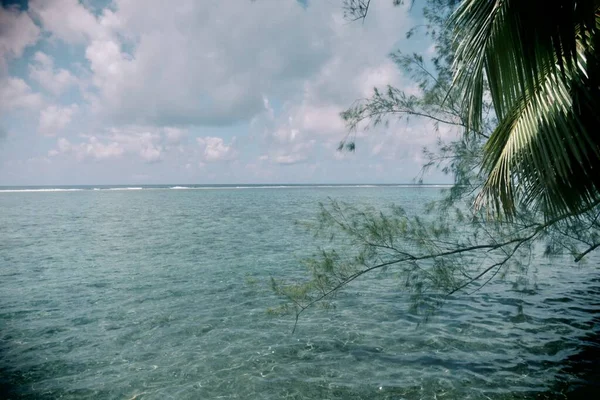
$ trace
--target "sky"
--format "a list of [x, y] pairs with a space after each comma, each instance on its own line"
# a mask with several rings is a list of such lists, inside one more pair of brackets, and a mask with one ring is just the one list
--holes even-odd
[[[394, 7], [391, 0], [380, 0], [373, 5], [364, 23], [344, 20], [341, 0], [209, 0], [138, 0], [32, 0], [17, 2], [3, 1], [0, 11], [0, 185], [39, 185], [207, 183], [407, 183], [417, 176], [423, 162], [422, 147], [433, 145], [439, 135], [427, 121], [393, 121], [388, 125], [357, 133], [355, 153], [339, 152], [336, 148], [348, 131], [338, 114], [361, 98], [369, 97], [375, 87], [393, 85], [413, 94], [419, 89], [404, 76], [388, 56], [391, 51], [431, 53], [432, 45], [425, 37], [404, 38], [407, 30], [423, 21], [418, 8]], [[424, 180], [431, 183], [448, 182], [448, 177], [434, 173]]]

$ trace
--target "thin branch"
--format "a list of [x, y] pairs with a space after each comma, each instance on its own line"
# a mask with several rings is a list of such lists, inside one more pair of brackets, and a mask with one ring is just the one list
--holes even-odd
[[[537, 231], [529, 237], [514, 239], [508, 241], [500, 244], [493, 244], [477, 245], [448, 251], [435, 254], [431, 254], [422, 256], [408, 256], [404, 258], [390, 261], [383, 263], [358, 271], [351, 275], [341, 282], [315, 299], [305, 305], [300, 307], [302, 309], [297, 313], [297, 317], [304, 311], [313, 305], [327, 297], [361, 276], [374, 270], [383, 268], [384, 267], [409, 261], [420, 261], [438, 258], [458, 254], [470, 252], [476, 250], [486, 249], [493, 250], [508, 245], [529, 240], [539, 232]], [[483, 273], [479, 275], [474, 279], [480, 278], [492, 268], [489, 268]], [[451, 295], [454, 291], [450, 293]]]
[[461, 123], [459, 123], [442, 119], [429, 114], [408, 110], [403, 110], [398, 109], [394, 110], [388, 110], [376, 112], [372, 112], [362, 117], [355, 123], [351, 124], [354, 126], [358, 125], [358, 123], [363, 121], [367, 119], [372, 119], [377, 116], [389, 114], [405, 114], [431, 119], [438, 122], [445, 124], [457, 126], [464, 128], [465, 126]]
[[575, 258], [575, 262], [578, 262], [586, 256], [586, 255], [600, 247], [600, 243], [596, 243], [580, 254]]
[[[323, 292], [320, 296], [304, 305], [295, 302], [300, 310], [296, 314], [295, 324], [293, 330], [294, 333], [295, 331], [299, 316], [306, 310], [318, 302], [324, 299], [361, 276], [378, 269], [405, 262], [412, 262], [428, 260], [460, 254], [467, 253], [477, 250], [486, 250], [491, 251], [501, 249], [508, 245], [515, 244], [515, 246], [510, 254], [502, 261], [494, 264], [487, 268], [471, 279], [448, 293], [447, 296], [451, 295], [471, 284], [479, 279], [494, 269], [506, 263], [516, 252], [523, 244], [533, 239], [541, 232], [551, 226], [561, 221], [576, 216], [572, 213], [567, 213], [549, 220], [542, 224], [537, 223], [529, 225], [529, 228], [535, 228], [530, 235], [513, 239], [500, 243], [475, 245], [437, 253], [417, 256], [406, 253], [406, 257], [378, 264], [361, 270], [354, 273], [343, 279], [331, 289]], [[600, 204], [600, 199], [581, 211], [581, 213], [586, 212], [591, 210]], [[600, 243], [598, 243], [578, 257], [578, 261], [584, 256], [598, 247], [600, 247]]]
[[[362, 20], [363, 25], [368, 13], [371, 0], [363, 0], [346, 0], [347, 5], [344, 7], [346, 11], [345, 16], [350, 22], [354, 22], [360, 20]], [[348, 16], [352, 16], [352, 18], [348, 18]]]
[[459, 287], [453, 290], [446, 295], [449, 296], [466, 287], [482, 277], [490, 271], [496, 267], [497, 267], [496, 271], [491, 275], [491, 277], [478, 288], [469, 294], [471, 295], [476, 292], [482, 288], [490, 282], [497, 274], [503, 265], [504, 265], [513, 257], [517, 250], [525, 241], [519, 243], [515, 246], [510, 254], [506, 253], [506, 257], [500, 262], [496, 263], [491, 266], [487, 268], [479, 274]]

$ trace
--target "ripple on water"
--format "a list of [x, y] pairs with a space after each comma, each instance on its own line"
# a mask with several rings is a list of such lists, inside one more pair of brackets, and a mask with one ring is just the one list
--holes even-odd
[[0, 390], [14, 398], [68, 399], [131, 398], [144, 399], [249, 398], [278, 399], [552, 399], [564, 392], [581, 399], [598, 389], [600, 279], [588, 270], [540, 265], [535, 290], [514, 290], [508, 282], [496, 281], [472, 296], [457, 295], [448, 300], [441, 312], [423, 325], [421, 317], [407, 311], [407, 298], [396, 290], [397, 282], [386, 274], [363, 279], [338, 298], [336, 310], [313, 310], [302, 315], [295, 335], [290, 335], [294, 318], [269, 316], [264, 310], [278, 302], [263, 283], [270, 276], [298, 276], [299, 259], [312, 251], [314, 242], [295, 228], [293, 221], [307, 219], [316, 212], [316, 204], [329, 196], [374, 205], [398, 202], [410, 209], [436, 196], [436, 192], [402, 188], [280, 188], [276, 190], [146, 190], [19, 194], [0, 197], [2, 241], [0, 248], [0, 332]]

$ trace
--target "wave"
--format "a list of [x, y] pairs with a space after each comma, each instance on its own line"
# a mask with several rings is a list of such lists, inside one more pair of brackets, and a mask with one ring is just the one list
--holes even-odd
[[69, 192], [82, 191], [86, 189], [76, 188], [54, 188], [32, 189], [28, 189], [24, 188], [26, 189], [0, 189], [0, 193], [12, 193], [35, 192]]
[[337, 185], [334, 184], [330, 185], [306, 184], [308, 185], [279, 185], [247, 186], [236, 186], [208, 187], [198, 187], [198, 189], [275, 189], [316, 188], [370, 188], [385, 187], [389, 185], [345, 185], [341, 184]]
[[403, 188], [450, 188], [454, 186], [453, 184], [422, 184], [404, 185], [400, 184], [402, 185], [393, 185], [390, 187]]
[[329, 188], [333, 189], [338, 188], [384, 188], [388, 187], [395, 188], [448, 188], [453, 186], [450, 184], [425, 184], [421, 185], [411, 184], [397, 184], [399, 185], [387, 184], [380, 185], [374, 184], [327, 184], [303, 185], [300, 184], [296, 185], [265, 185], [211, 186], [158, 186], [144, 187], [140, 186], [124, 187], [97, 187], [63, 188], [12, 188], [0, 189], [0, 193], [15, 193], [38, 192], [68, 192], [91, 191], [121, 191], [154, 190], [231, 190], [254, 189], [286, 189]]
[[328, 188], [372, 188], [381, 187], [385, 187], [388, 185], [377, 185], [364, 184], [360, 185], [321, 185], [307, 186], [307, 187]]

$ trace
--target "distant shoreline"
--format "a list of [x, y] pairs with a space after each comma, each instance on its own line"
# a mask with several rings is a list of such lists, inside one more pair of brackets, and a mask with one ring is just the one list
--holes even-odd
[[308, 188], [450, 188], [453, 184], [420, 184], [402, 183], [400, 184], [188, 184], [124, 185], [57, 185], [23, 186], [0, 186], [0, 193], [39, 192], [70, 192], [93, 191], [128, 191], [151, 190], [232, 190], [255, 189], [285, 189]]

